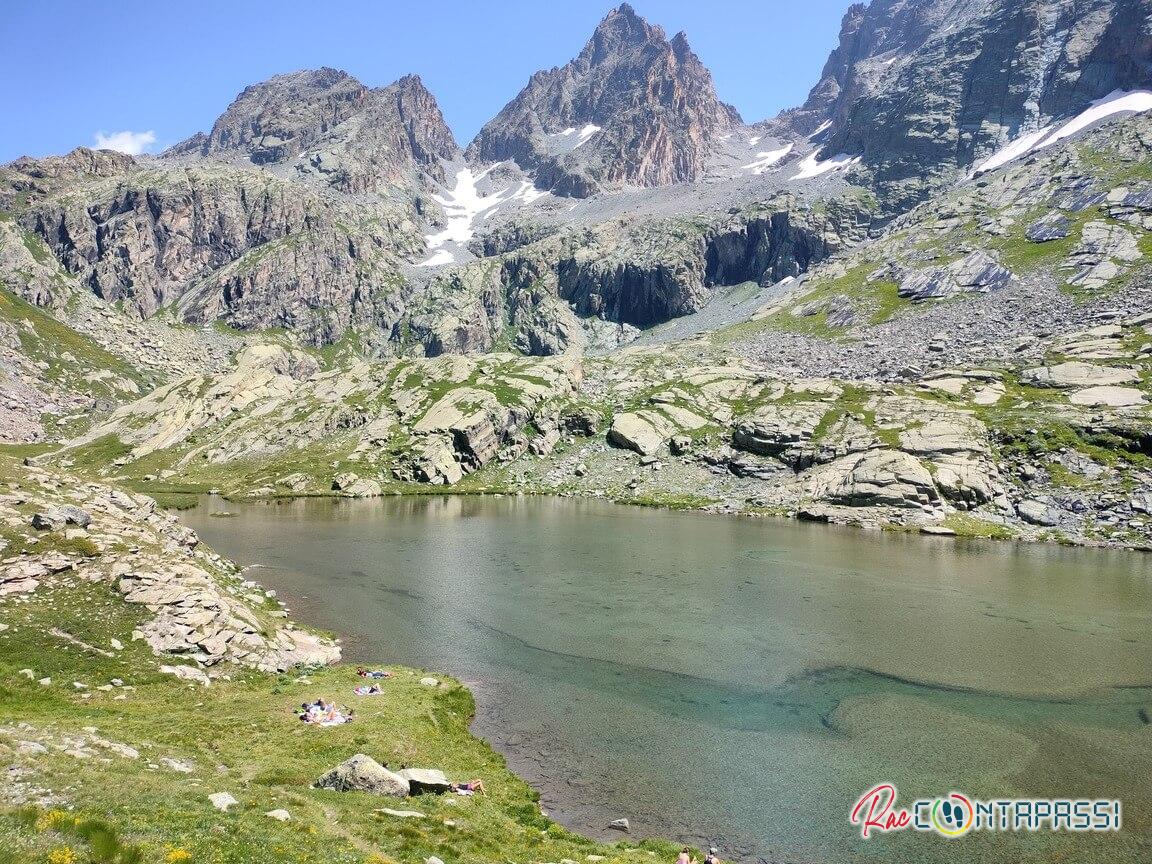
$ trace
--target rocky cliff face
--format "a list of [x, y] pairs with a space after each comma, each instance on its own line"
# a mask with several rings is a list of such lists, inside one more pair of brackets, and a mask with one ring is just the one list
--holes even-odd
[[514, 160], [536, 173], [536, 186], [561, 194], [584, 197], [616, 184], [655, 186], [694, 180], [702, 175], [704, 164], [717, 133], [740, 121], [736, 110], [718, 100], [709, 73], [690, 48], [683, 32], [668, 40], [660, 27], [649, 25], [625, 3], [605, 17], [579, 56], [561, 68], [536, 73], [522, 92], [482, 129], [467, 151], [470, 158], [481, 161]]
[[[243, 328], [290, 327], [314, 344], [335, 340], [357, 321], [389, 329], [396, 317], [402, 282], [398, 274], [397, 255], [414, 253], [422, 244], [404, 209], [383, 202], [356, 204], [263, 174], [216, 164], [185, 168], [162, 168], [111, 154], [78, 151], [61, 160], [21, 161], [0, 172], [0, 209], [16, 209], [18, 224], [45, 257], [50, 252], [68, 276], [107, 301], [122, 302], [140, 317], [148, 317], [167, 304], [176, 304], [186, 321], [203, 322], [218, 318]], [[38, 289], [28, 299], [46, 303]]]
[[387, 192], [391, 187], [417, 181], [422, 172], [438, 182], [445, 180], [439, 160], [456, 158], [460, 152], [434, 98], [417, 76], [409, 75], [386, 87], [370, 89], [343, 71], [325, 68], [277, 76], [245, 89], [217, 121], [209, 134], [194, 136], [165, 153], [170, 158], [190, 155], [218, 159], [238, 156], [256, 165], [293, 167], [299, 174], [319, 177], [338, 190], [349, 193]]
[[818, 210], [805, 207], [792, 195], [780, 195], [754, 207], [721, 216], [604, 222], [591, 228], [562, 230], [531, 241], [536, 226], [498, 226], [478, 242], [495, 252], [509, 242], [513, 248], [433, 278], [417, 302], [407, 310], [403, 325], [431, 353], [488, 351], [509, 339], [512, 347], [527, 354], [550, 355], [584, 348], [588, 342], [613, 344], [638, 331], [699, 310], [712, 295], [714, 286], [751, 282], [767, 285], [805, 273], [809, 268], [865, 238], [871, 222], [871, 209], [855, 198], [834, 199]]
[[1152, 80], [1152, 3], [1144, 0], [948, 0], [876, 0], [868, 6], [854, 5], [845, 16], [837, 49], [831, 54], [821, 79], [802, 108], [784, 114], [778, 121], [804, 135], [825, 127], [822, 154], [848, 153], [862, 156], [862, 176], [870, 181], [890, 210], [904, 210], [1019, 135], [1042, 128], [1054, 119], [1072, 116], [1113, 91], [1146, 87]]

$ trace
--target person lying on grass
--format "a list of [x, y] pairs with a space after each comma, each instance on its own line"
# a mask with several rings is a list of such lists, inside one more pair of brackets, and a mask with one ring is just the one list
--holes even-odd
[[369, 686], [365, 685], [354, 688], [355, 695], [366, 696], [378, 695], [384, 692], [379, 685], [373, 685]]
[[486, 795], [486, 789], [482, 779], [475, 779], [459, 783], [453, 783], [449, 785], [450, 790], [460, 795], [473, 795], [477, 793]]
[[361, 677], [376, 679], [384, 679], [392, 677], [392, 672], [385, 670], [369, 670], [358, 665], [356, 672]]

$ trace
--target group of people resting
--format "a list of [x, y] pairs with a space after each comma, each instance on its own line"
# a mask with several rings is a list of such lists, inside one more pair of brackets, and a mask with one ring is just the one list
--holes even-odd
[[[392, 677], [392, 673], [385, 670], [369, 670], [363, 667], [357, 667], [357, 673], [360, 677], [375, 681]], [[355, 695], [364, 696], [370, 696], [382, 694], [384, 692], [379, 684], [374, 683], [356, 687], [353, 691]]]
[[[693, 854], [693, 850], [688, 847], [684, 847], [676, 859], [676, 864], [698, 864], [697, 860]], [[709, 847], [708, 852], [704, 859], [704, 864], [721, 864], [717, 847]]]
[[[310, 703], [302, 703], [296, 714], [302, 722], [325, 726], [339, 725], [353, 721], [354, 711], [346, 706], [339, 707], [321, 697]], [[483, 779], [478, 778], [462, 782], [449, 784], [448, 790], [464, 797], [478, 794], [487, 795]], [[357, 673], [360, 677], [375, 681], [393, 677], [392, 673], [385, 670], [370, 670], [363, 667], [357, 667]], [[376, 695], [383, 692], [379, 684], [357, 686], [353, 691], [358, 695]], [[389, 768], [388, 763], [384, 763], [384, 767]]]
[[331, 726], [344, 724], [353, 720], [354, 712], [346, 706], [338, 708], [335, 703], [327, 702], [321, 697], [314, 702], [303, 703], [297, 713], [298, 718], [305, 723], [323, 726]]

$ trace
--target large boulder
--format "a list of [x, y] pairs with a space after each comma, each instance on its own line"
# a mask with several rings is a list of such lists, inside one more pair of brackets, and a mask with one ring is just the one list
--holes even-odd
[[1109, 386], [1097, 386], [1078, 390], [1070, 394], [1068, 398], [1073, 404], [1090, 407], [1112, 407], [1119, 408], [1140, 406], [1146, 404], [1146, 399], [1142, 391], [1131, 387]]
[[673, 433], [677, 430], [668, 430], [657, 426], [663, 426], [648, 413], [639, 413], [625, 412], [615, 416], [607, 436], [609, 441], [616, 446], [632, 450], [642, 455], [654, 455], [661, 447], [667, 438], [666, 432]]
[[970, 509], [992, 500], [1000, 490], [1000, 478], [994, 467], [983, 460], [968, 458], [965, 454], [945, 456], [934, 462], [934, 480], [941, 494], [960, 509]]
[[1031, 524], [1044, 527], [1050, 527], [1058, 524], [1058, 518], [1047, 503], [1032, 498], [1019, 502], [1016, 506], [1017, 513], [1021, 519]]
[[901, 280], [898, 290], [899, 296], [915, 301], [921, 301], [946, 298], [961, 293], [986, 293], [1006, 287], [1012, 278], [1012, 273], [994, 258], [982, 251], [975, 251], [948, 265], [911, 272]]
[[1058, 211], [1053, 211], [1027, 227], [1025, 234], [1028, 240], [1038, 243], [1049, 242], [1067, 237], [1070, 233], [1071, 223], [1067, 216]]
[[902, 430], [899, 435], [901, 449], [910, 453], [924, 455], [966, 453], [970, 452], [985, 453], [989, 450], [984, 438], [982, 425], [977, 420], [958, 413], [929, 420], [921, 425]]
[[1139, 381], [1139, 375], [1132, 369], [1094, 364], [1075, 361], [1070, 361], [1051, 366], [1026, 369], [1021, 374], [1021, 381], [1032, 386], [1061, 388], [1066, 387], [1077, 388], [1127, 384]]
[[463, 478], [464, 472], [456, 451], [449, 440], [439, 433], [429, 436], [412, 456], [412, 466], [417, 480], [437, 485], [453, 485]]
[[82, 528], [87, 528], [91, 522], [91, 515], [86, 511], [79, 507], [65, 504], [56, 508], [56, 512], [62, 516], [67, 523]]
[[409, 781], [404, 777], [387, 769], [365, 754], [357, 754], [329, 771], [317, 780], [315, 786], [340, 791], [358, 791], [394, 797], [407, 797], [410, 793]]
[[789, 405], [779, 405], [771, 404], [763, 406], [737, 424], [733, 432], [732, 443], [736, 448], [761, 455], [785, 458], [791, 452], [810, 444], [816, 429], [830, 406], [820, 403], [798, 403]]
[[937, 502], [940, 496], [929, 471], [912, 455], [896, 450], [883, 449], [843, 457], [811, 472], [807, 481], [809, 494], [814, 497], [849, 506], [919, 507]]
[[367, 478], [362, 478], [353, 472], [346, 472], [336, 476], [332, 483], [332, 490], [341, 492], [345, 496], [358, 498], [365, 497], [375, 497], [381, 495], [382, 491], [381, 485], [378, 481]]
[[410, 794], [417, 794], [427, 792], [438, 793], [447, 792], [451, 784], [445, 774], [439, 769], [405, 768], [398, 774], [409, 784]]
[[1105, 286], [1123, 272], [1123, 264], [1139, 260], [1142, 256], [1137, 236], [1123, 226], [1099, 220], [1087, 223], [1084, 227], [1080, 244], [1066, 259], [1065, 268], [1075, 271], [1069, 283], [1090, 290], [1096, 290]]

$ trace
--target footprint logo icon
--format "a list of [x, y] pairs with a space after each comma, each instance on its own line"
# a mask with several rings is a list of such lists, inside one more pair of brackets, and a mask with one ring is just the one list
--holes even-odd
[[962, 826], [964, 820], [964, 816], [959, 805], [954, 805], [949, 801], [945, 800], [942, 804], [942, 811], [943, 821], [951, 828], [958, 828]]
[[965, 834], [972, 826], [974, 811], [970, 801], [963, 795], [954, 792], [944, 799], [938, 799], [935, 803], [932, 810], [932, 821], [934, 826], [939, 833], [948, 837], [956, 837]]

